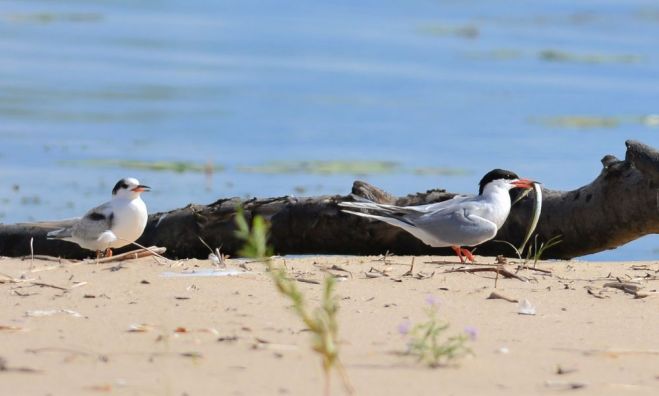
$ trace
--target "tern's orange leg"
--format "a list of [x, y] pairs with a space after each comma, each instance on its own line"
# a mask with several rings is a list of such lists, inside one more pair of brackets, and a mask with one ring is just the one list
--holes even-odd
[[107, 248], [105, 251], [104, 256], [107, 257], [112, 257], [113, 253], [112, 249], [111, 248]]
[[461, 252], [466, 258], [468, 260], [472, 262], [472, 263], [475, 262], [475, 259], [471, 251], [465, 248], [460, 248]]
[[[465, 263], [462, 253], [462, 249], [458, 246], [451, 246], [451, 247], [455, 253], [459, 258], [461, 262], [461, 263]], [[469, 253], [470, 255], [472, 254], [470, 253]]]

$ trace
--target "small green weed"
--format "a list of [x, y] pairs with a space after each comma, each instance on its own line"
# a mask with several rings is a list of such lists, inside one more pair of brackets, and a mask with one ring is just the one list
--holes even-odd
[[534, 239], [533, 249], [529, 248], [527, 252], [527, 256], [526, 261], [533, 259], [533, 267], [535, 268], [538, 262], [542, 257], [546, 250], [561, 243], [561, 235], [557, 235], [542, 243], [538, 247], [538, 236], [537, 233]]
[[540, 261], [545, 252], [550, 248], [555, 246], [561, 243], [563, 241], [561, 239], [562, 235], [557, 235], [551, 238], [545, 242], [541, 242], [538, 246], [538, 239], [539, 235], [537, 233], [534, 237], [534, 241], [533, 245], [528, 245], [526, 251], [526, 255], [524, 259], [522, 257], [522, 252], [516, 247], [508, 241], [498, 240], [494, 240], [494, 242], [498, 242], [506, 244], [513, 249], [520, 260], [524, 260], [523, 266], [526, 266], [527, 263], [532, 260], [534, 269], [536, 266], [538, 261]]
[[439, 305], [437, 299], [433, 296], [428, 296], [426, 300], [429, 306], [425, 308], [426, 313], [428, 317], [426, 321], [417, 324], [413, 327], [408, 323], [404, 323], [399, 326], [399, 332], [405, 335], [409, 335], [411, 339], [408, 344], [408, 353], [417, 357], [418, 361], [422, 362], [433, 368], [452, 362], [466, 355], [471, 353], [471, 349], [467, 346], [468, 341], [476, 339], [476, 330], [471, 327], [466, 328], [463, 333], [446, 338], [443, 336], [450, 327], [449, 323], [440, 320], [438, 316], [438, 311]]
[[269, 273], [275, 284], [278, 291], [292, 302], [294, 312], [308, 328], [312, 335], [312, 349], [321, 356], [325, 382], [325, 394], [329, 396], [330, 386], [330, 377], [332, 369], [336, 369], [340, 375], [344, 386], [348, 394], [353, 394], [353, 390], [344, 367], [339, 359], [337, 314], [339, 309], [338, 300], [334, 293], [336, 280], [330, 276], [325, 278], [322, 297], [320, 306], [312, 310], [307, 306], [304, 294], [298, 289], [296, 281], [288, 277], [285, 269], [275, 266], [271, 259], [272, 249], [267, 243], [269, 227], [266, 221], [259, 215], [253, 217], [251, 230], [246, 220], [242, 208], [237, 209], [235, 221], [238, 229], [236, 233], [237, 237], [245, 241], [245, 245], [239, 254], [243, 256], [263, 260]]

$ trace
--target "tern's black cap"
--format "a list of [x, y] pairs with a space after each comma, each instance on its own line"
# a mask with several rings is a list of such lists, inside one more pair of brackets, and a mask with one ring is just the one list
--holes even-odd
[[116, 195], [119, 189], [127, 189], [129, 186], [126, 179], [122, 179], [117, 182], [112, 191], [112, 195]]
[[503, 179], [510, 180], [519, 179], [518, 175], [511, 171], [500, 169], [494, 169], [486, 174], [479, 183], [479, 195], [483, 194], [484, 187], [490, 182], [496, 180]]

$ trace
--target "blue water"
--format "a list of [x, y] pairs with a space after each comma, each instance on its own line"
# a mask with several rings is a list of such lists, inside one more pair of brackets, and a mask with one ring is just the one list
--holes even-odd
[[[330, 2], [252, 1], [22, 1], [0, 1], [0, 220], [5, 223], [76, 216], [105, 199], [117, 179], [131, 174], [155, 189], [145, 198], [151, 211], [169, 210], [191, 202], [208, 203], [220, 197], [336, 194], [347, 194], [356, 175], [279, 174], [247, 173], [240, 168], [276, 160], [385, 160], [400, 163], [401, 172], [357, 176], [398, 195], [439, 187], [458, 192], [474, 192], [481, 175], [495, 167], [508, 168], [555, 189], [572, 189], [590, 182], [601, 171], [600, 158], [609, 153], [624, 158], [624, 140], [631, 138], [659, 147], [659, 127], [650, 120], [659, 112], [659, 6], [656, 1], [421, 1], [334, 1]], [[75, 165], [64, 161], [91, 159], [184, 160], [225, 166], [210, 179], [200, 173], [176, 173]], [[654, 235], [588, 259], [659, 259], [659, 237]], [[579, 127], [552, 124], [548, 121], [571, 116], [610, 117], [614, 125]], [[457, 176], [419, 175], [409, 170], [422, 167], [449, 167], [466, 171]], [[550, 59], [549, 53], [565, 56], [562, 60]]]

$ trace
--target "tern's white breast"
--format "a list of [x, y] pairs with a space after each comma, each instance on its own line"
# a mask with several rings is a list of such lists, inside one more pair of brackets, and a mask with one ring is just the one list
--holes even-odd
[[113, 211], [114, 215], [112, 227], [112, 231], [117, 236], [117, 241], [112, 244], [111, 248], [116, 248], [124, 246], [137, 240], [142, 234], [147, 222], [147, 209], [143, 200], [139, 197], [131, 200], [125, 199], [117, 199], [113, 200]]
[[504, 224], [509, 214], [511, 207], [511, 202], [508, 189], [502, 188], [495, 185], [490, 188], [486, 188], [483, 195], [481, 197], [481, 211], [480, 216], [495, 223], [498, 230]]

